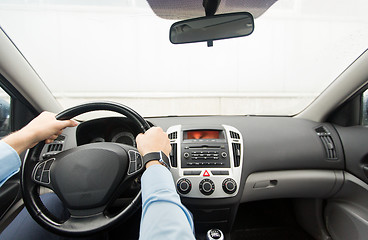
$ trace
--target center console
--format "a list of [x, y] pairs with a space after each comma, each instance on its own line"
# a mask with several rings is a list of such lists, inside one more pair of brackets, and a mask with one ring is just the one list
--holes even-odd
[[[172, 148], [170, 156], [171, 172], [176, 184], [177, 192], [182, 196], [182, 201], [193, 214], [197, 239], [208, 239], [206, 236], [208, 229], [220, 229], [224, 231], [225, 235], [229, 233], [234, 222], [239, 202], [236, 200], [240, 187], [243, 162], [243, 137], [239, 130], [229, 125], [206, 125], [188, 124], [186, 125], [177, 125], [170, 127], [167, 131]], [[212, 235], [218, 233], [216, 230]]]
[[171, 172], [176, 183], [178, 193], [182, 196], [193, 198], [226, 198], [235, 196], [238, 192], [241, 178], [243, 141], [241, 133], [235, 128], [227, 125], [201, 126], [200, 125], [176, 125], [171, 127], [167, 130], [172, 148], [172, 152], [170, 156]]

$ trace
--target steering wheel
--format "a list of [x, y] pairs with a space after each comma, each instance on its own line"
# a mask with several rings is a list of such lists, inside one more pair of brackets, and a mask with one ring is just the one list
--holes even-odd
[[[48, 230], [66, 236], [81, 236], [96, 233], [126, 219], [140, 207], [141, 197], [141, 191], [136, 195], [128, 206], [112, 216], [106, 211], [109, 206], [123, 190], [129, 182], [144, 171], [142, 159], [136, 148], [127, 145], [107, 142], [87, 144], [63, 151], [44, 160], [40, 156], [45, 143], [43, 141], [28, 151], [21, 170], [21, 184], [24, 203], [28, 211], [35, 221]], [[66, 110], [58, 114], [56, 118], [60, 120], [66, 120], [87, 112], [99, 110], [105, 110], [120, 113], [134, 122], [142, 133], [150, 128], [149, 124], [135, 111], [123, 105], [109, 102], [97, 102], [80, 105]], [[59, 220], [49, 212], [43, 204], [39, 195], [39, 186], [43, 186], [52, 189], [63, 203], [70, 213], [70, 217], [66, 220]]]

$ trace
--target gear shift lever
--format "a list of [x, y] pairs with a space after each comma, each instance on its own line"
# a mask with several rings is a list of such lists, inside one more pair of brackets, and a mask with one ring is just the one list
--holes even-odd
[[206, 240], [224, 240], [224, 235], [221, 230], [217, 229], [210, 229], [207, 233]]

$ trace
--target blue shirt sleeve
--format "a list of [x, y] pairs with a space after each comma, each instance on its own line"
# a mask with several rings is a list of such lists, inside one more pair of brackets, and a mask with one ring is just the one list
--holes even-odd
[[140, 240], [146, 240], [179, 239], [183, 240], [190, 239], [195, 239], [194, 232], [194, 227], [192, 215], [188, 209], [181, 203], [180, 198], [176, 191], [174, 182], [170, 171], [162, 165], [153, 165], [146, 170], [143, 175], [141, 180], [142, 192], [142, 214], [140, 232]]
[[15, 150], [10, 146], [6, 143], [2, 141], [0, 141], [0, 187], [11, 177], [18, 172], [20, 167], [21, 163], [19, 156]]

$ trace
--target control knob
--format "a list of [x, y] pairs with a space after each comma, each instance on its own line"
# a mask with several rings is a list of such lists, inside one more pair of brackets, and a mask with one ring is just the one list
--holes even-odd
[[227, 153], [226, 152], [222, 152], [221, 155], [224, 159], [225, 158], [227, 157]]
[[184, 158], [189, 158], [190, 154], [187, 152], [184, 153]]
[[209, 179], [203, 179], [199, 184], [199, 189], [202, 194], [207, 195], [211, 195], [214, 191], [215, 189], [215, 185], [213, 181]]
[[224, 180], [222, 184], [222, 187], [225, 193], [226, 192], [228, 194], [232, 194], [236, 191], [237, 187], [235, 180], [231, 179], [232, 178], [228, 178]]
[[191, 183], [189, 179], [184, 178], [180, 179], [177, 183], [177, 188], [178, 192], [182, 194], [186, 194], [190, 192], [191, 190]]

